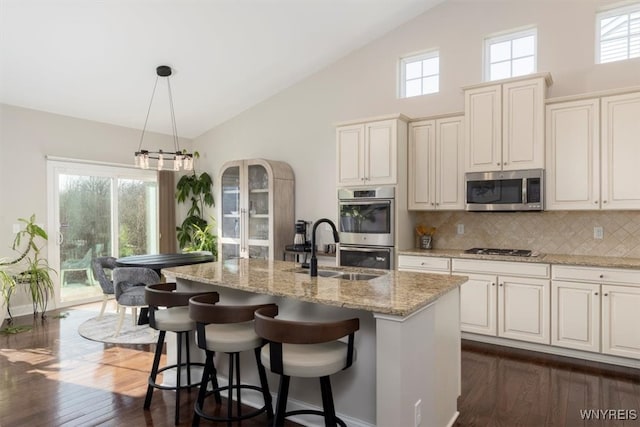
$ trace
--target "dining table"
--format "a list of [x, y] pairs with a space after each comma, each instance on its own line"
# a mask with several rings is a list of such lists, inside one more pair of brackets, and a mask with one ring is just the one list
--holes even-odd
[[173, 253], [161, 254], [148, 254], [128, 256], [116, 259], [116, 265], [120, 267], [143, 267], [153, 269], [160, 277], [162, 268], [168, 268], [186, 265], [190, 265], [210, 262], [214, 261], [214, 257], [211, 252], [203, 251], [198, 252]]

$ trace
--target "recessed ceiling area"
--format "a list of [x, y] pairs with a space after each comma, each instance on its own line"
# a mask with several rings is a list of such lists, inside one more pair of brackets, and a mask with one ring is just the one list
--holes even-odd
[[[443, 0], [62, 0], [0, 0], [0, 102], [7, 104], [139, 129], [143, 126], [156, 76], [156, 65], [170, 65], [174, 71], [171, 82], [179, 137], [194, 138], [319, 70], [431, 8]], [[149, 120], [148, 130], [171, 134], [166, 82], [160, 81]]]

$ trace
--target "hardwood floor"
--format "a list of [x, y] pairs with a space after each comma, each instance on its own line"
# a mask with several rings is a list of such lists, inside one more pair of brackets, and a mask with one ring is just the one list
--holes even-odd
[[[0, 426], [82, 426], [93, 425], [116, 426], [173, 426], [174, 392], [155, 391], [150, 412], [142, 409], [148, 374], [152, 361], [154, 345], [110, 345], [86, 340], [77, 333], [77, 326], [98, 313], [99, 303], [63, 310], [69, 316], [57, 319], [58, 311], [52, 311], [44, 322], [33, 321], [31, 316], [17, 318], [15, 324], [34, 324], [34, 330], [14, 335], [0, 335]], [[460, 414], [455, 427], [486, 426], [595, 426], [640, 426], [640, 420], [599, 420], [583, 421], [580, 417], [580, 409], [610, 409], [635, 410], [640, 419], [640, 371], [464, 341], [462, 355], [462, 394], [458, 403]], [[185, 393], [181, 403], [182, 426], [191, 425], [191, 413], [196, 391]], [[266, 416], [241, 423], [245, 427], [266, 425]], [[422, 426], [429, 426], [424, 413]], [[201, 425], [217, 425], [203, 421]]]
[[[455, 427], [489, 426], [586, 426], [640, 426], [640, 371], [638, 370], [503, 347], [463, 340], [462, 353], [462, 394], [458, 401], [460, 414]], [[588, 409], [610, 410], [624, 410], [615, 414], [618, 419], [583, 420], [579, 411]]]

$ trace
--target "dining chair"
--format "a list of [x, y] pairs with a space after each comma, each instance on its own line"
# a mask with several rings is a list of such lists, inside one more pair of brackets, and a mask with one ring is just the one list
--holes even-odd
[[141, 267], [118, 267], [113, 270], [112, 274], [119, 318], [116, 328], [115, 336], [119, 336], [125, 316], [126, 307], [131, 307], [134, 327], [138, 322], [137, 308], [147, 306], [145, 299], [145, 286], [160, 282], [160, 276], [152, 269]]
[[103, 297], [101, 309], [98, 318], [99, 320], [103, 317], [107, 302], [110, 297], [115, 295], [115, 292], [113, 282], [107, 274], [107, 269], [111, 275], [113, 270], [117, 267], [115, 257], [99, 257], [92, 260], [91, 264], [94, 277], [96, 278], [103, 292]]

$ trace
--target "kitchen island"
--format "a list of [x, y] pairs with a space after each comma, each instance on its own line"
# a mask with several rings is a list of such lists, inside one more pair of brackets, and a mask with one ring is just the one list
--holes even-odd
[[[349, 425], [372, 426], [450, 426], [457, 416], [457, 398], [460, 392], [459, 286], [468, 279], [463, 276], [450, 276], [394, 271], [323, 267], [322, 270], [372, 274], [378, 276], [369, 280], [348, 280], [331, 277], [311, 277], [293, 262], [238, 259], [164, 269], [163, 274], [170, 280], [175, 279], [180, 289], [213, 289], [220, 293], [222, 304], [249, 304], [273, 301], [279, 305], [281, 318], [326, 321], [355, 317], [360, 318], [361, 328], [356, 334], [356, 361], [351, 368], [332, 377], [337, 413]], [[317, 380], [294, 378], [291, 384], [288, 409], [316, 408], [321, 406]], [[252, 366], [250, 355], [243, 355], [243, 382], [258, 381], [249, 370]], [[317, 417], [291, 419], [306, 425], [322, 425], [323, 421]], [[277, 376], [269, 376], [272, 393], [276, 388]], [[225, 358], [220, 358], [218, 372], [225, 372]]]

